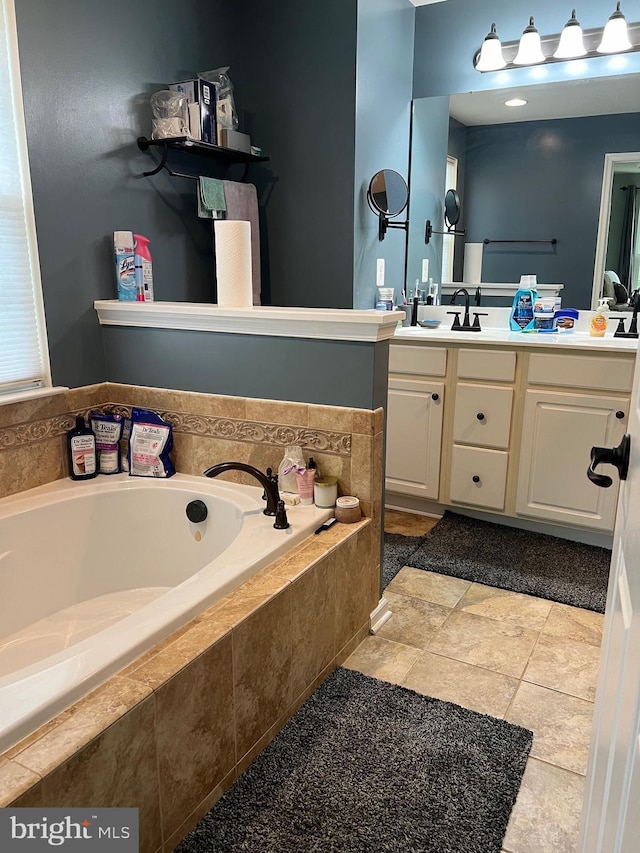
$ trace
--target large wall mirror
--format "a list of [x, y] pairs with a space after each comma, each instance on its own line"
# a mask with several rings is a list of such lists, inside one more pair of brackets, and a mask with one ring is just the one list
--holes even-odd
[[[482, 282], [517, 284], [522, 274], [536, 274], [540, 283], [563, 285], [562, 300], [564, 307], [591, 308], [602, 293], [605, 269], [624, 282], [625, 273], [620, 256], [622, 220], [629, 196], [622, 186], [640, 185], [640, 154], [619, 166], [604, 193], [605, 155], [640, 151], [640, 75], [623, 76], [559, 82], [415, 100], [413, 106], [407, 282], [408, 291], [419, 274], [424, 257], [429, 260], [430, 277], [439, 282], [464, 282], [464, 243], [483, 243]], [[460, 195], [462, 215], [458, 225], [466, 230], [466, 237], [457, 237], [450, 247], [438, 236], [424, 246], [424, 221], [431, 218], [435, 230], [444, 225], [444, 196], [451, 187]], [[628, 234], [631, 290], [638, 288], [638, 228]], [[504, 104], [516, 98], [527, 102], [518, 107]], [[511, 304], [508, 297], [493, 304]]]

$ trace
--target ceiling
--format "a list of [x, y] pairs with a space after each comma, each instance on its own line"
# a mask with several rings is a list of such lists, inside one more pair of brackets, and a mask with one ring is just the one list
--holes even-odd
[[[496, 89], [452, 95], [450, 102], [450, 114], [466, 126], [485, 125], [573, 117], [640, 112], [640, 87], [638, 76], [633, 74], [610, 77], [582, 79], [514, 88]], [[520, 96], [529, 102], [524, 107], [505, 107], [504, 100]]]
[[411, 3], [415, 6], [419, 6], [426, 5], [439, 2], [445, 2], [445, 0], [410, 0]]

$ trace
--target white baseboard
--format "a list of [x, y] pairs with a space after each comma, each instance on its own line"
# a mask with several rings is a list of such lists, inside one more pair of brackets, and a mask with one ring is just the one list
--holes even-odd
[[382, 597], [379, 602], [379, 603], [370, 616], [370, 631], [372, 634], [376, 634], [388, 620], [391, 617], [392, 613], [389, 607], [389, 604], [386, 598]]

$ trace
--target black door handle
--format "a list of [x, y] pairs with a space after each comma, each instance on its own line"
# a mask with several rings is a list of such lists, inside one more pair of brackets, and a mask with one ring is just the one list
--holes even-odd
[[596, 485], [603, 488], [609, 488], [612, 484], [613, 480], [609, 476], [596, 473], [595, 469], [597, 465], [605, 463], [614, 465], [619, 471], [620, 480], [626, 480], [629, 466], [630, 444], [630, 434], [625, 434], [617, 447], [611, 448], [606, 448], [594, 446], [591, 450], [591, 463], [587, 473], [588, 478]]

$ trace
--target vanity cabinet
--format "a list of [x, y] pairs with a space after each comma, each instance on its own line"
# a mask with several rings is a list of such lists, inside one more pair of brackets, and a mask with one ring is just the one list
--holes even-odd
[[[389, 505], [433, 512], [446, 505], [607, 533], [613, 530], [618, 490], [617, 472], [609, 489], [597, 488], [586, 477], [592, 445], [611, 447], [619, 444], [626, 427], [635, 360], [634, 352], [609, 352], [566, 349], [561, 352], [547, 352], [534, 345], [509, 348], [502, 346], [411, 344], [393, 340], [391, 345], [387, 421], [386, 487]], [[425, 498], [424, 505], [413, 499]]]
[[390, 353], [390, 373], [388, 392], [387, 416], [386, 483], [388, 490], [437, 501], [439, 492], [441, 447], [445, 386], [443, 380], [434, 377], [445, 377], [447, 353], [443, 347], [437, 349], [393, 346]]
[[[633, 364], [630, 360], [581, 355], [562, 358], [555, 355], [531, 354], [527, 389], [525, 394], [516, 500], [516, 514], [553, 522], [611, 532], [614, 525], [619, 479], [614, 475], [612, 487], [607, 489], [595, 487], [585, 478], [592, 446], [613, 447], [619, 443], [624, 433], [628, 417]], [[537, 387], [548, 384], [549, 390]], [[602, 386], [596, 392], [592, 386]]]

